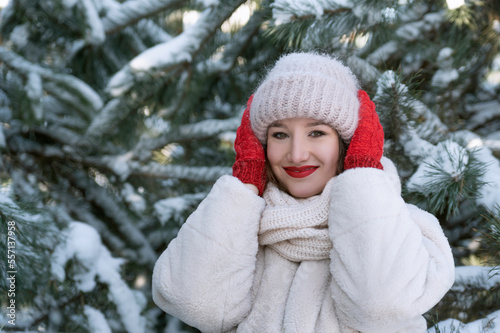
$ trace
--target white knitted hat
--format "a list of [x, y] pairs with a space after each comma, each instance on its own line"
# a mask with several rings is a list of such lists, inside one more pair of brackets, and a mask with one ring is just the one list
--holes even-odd
[[279, 59], [254, 94], [253, 100], [250, 111], [250, 119], [253, 131], [261, 143], [265, 144], [267, 140], [267, 130], [272, 123], [279, 120], [302, 117], [320, 120], [333, 127], [346, 142], [350, 142], [358, 123], [359, 101], [357, 95], [359, 87], [357, 79], [352, 72], [339, 61], [328, 56], [311, 53], [292, 53]]

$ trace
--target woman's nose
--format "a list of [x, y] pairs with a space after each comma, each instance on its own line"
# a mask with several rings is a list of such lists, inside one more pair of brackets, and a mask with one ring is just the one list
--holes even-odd
[[307, 161], [309, 158], [309, 151], [307, 147], [307, 143], [303, 140], [300, 138], [293, 138], [291, 141], [291, 145], [289, 149], [288, 156], [288, 160], [293, 163], [298, 164], [302, 162]]

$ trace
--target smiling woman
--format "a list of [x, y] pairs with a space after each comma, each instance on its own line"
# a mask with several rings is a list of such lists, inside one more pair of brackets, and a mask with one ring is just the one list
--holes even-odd
[[348, 68], [332, 57], [308, 53], [297, 53], [281, 57], [248, 101], [235, 141], [236, 160], [233, 166], [233, 176], [223, 176], [215, 184], [211, 192], [184, 224], [178, 234], [158, 260], [153, 275], [153, 299], [164, 311], [205, 332], [385, 332], [426, 332], [426, 323], [422, 315], [440, 300], [453, 283], [454, 263], [449, 244], [435, 217], [403, 201], [398, 174], [393, 163], [383, 156], [384, 135], [374, 104]]

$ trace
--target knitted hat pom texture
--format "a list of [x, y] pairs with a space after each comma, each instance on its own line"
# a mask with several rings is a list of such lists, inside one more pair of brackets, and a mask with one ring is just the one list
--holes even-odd
[[291, 53], [280, 58], [269, 72], [254, 94], [250, 112], [250, 118], [253, 131], [261, 143], [265, 144], [267, 140], [267, 131], [270, 125], [276, 121], [294, 118], [311, 118], [321, 121], [335, 129], [344, 141], [350, 142], [358, 123], [359, 101], [357, 95], [359, 88], [358, 81], [352, 72], [338, 60], [330, 56], [311, 53]]

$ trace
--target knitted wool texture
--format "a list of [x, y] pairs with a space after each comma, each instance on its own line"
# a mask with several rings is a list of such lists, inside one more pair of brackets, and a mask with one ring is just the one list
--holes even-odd
[[336, 130], [344, 141], [349, 142], [353, 135], [358, 123], [359, 100], [357, 96], [358, 82], [352, 72], [339, 61], [328, 56], [309, 53], [293, 53], [280, 58], [255, 92], [250, 114], [250, 118], [253, 131], [261, 143], [266, 144], [268, 127], [275, 121], [292, 118], [312, 118], [322, 121]]
[[358, 94], [360, 102], [359, 123], [349, 146], [344, 163], [345, 170], [357, 167], [367, 167], [384, 169], [380, 161], [383, 154], [384, 132], [375, 109], [375, 105], [370, 99], [366, 91], [360, 90]]
[[237, 130], [237, 134], [234, 146], [236, 154], [236, 160], [232, 167], [233, 175], [239, 179], [244, 183], [253, 184], [258, 188], [260, 197], [263, 193], [267, 180], [265, 165], [265, 153], [263, 147], [252, 131], [250, 123], [249, 112], [252, 102], [252, 95], [247, 102], [247, 107], [243, 114], [241, 124]]
[[259, 244], [268, 246], [272, 248], [283, 257], [294, 262], [301, 262], [307, 260], [321, 260], [329, 258], [332, 243], [328, 234], [328, 217], [330, 197], [330, 191], [335, 177], [326, 184], [322, 194], [304, 199], [297, 199], [280, 190], [274, 184], [269, 183], [263, 197], [266, 202], [266, 207], [263, 212], [260, 224], [259, 237]]

